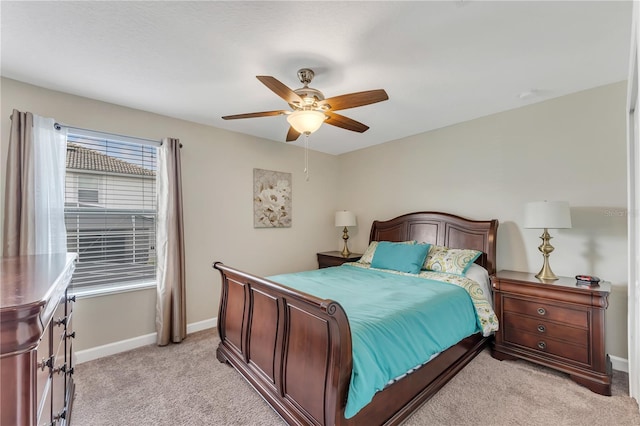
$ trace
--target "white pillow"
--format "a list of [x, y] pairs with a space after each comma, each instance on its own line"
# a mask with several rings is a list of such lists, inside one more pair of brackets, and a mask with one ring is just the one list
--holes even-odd
[[475, 281], [479, 284], [483, 291], [486, 298], [489, 302], [493, 309], [493, 300], [492, 289], [490, 280], [488, 272], [485, 268], [475, 263], [473, 263], [468, 269], [465, 275], [466, 277]]

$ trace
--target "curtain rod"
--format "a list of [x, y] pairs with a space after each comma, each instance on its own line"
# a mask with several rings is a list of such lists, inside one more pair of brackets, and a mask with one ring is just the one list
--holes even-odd
[[143, 138], [123, 135], [105, 132], [71, 126], [55, 122], [53, 127], [57, 130], [61, 130], [63, 128], [70, 130], [74, 130], [96, 135], [104, 137], [108, 139], [109, 136], [113, 137], [114, 136], [122, 138], [126, 140], [139, 141], [143, 143], [155, 145], [157, 146], [162, 145], [162, 141]]
[[[130, 140], [136, 140], [146, 144], [149, 144], [158, 146], [162, 146], [162, 141], [155, 140], [144, 138], [137, 137], [133, 136], [127, 136], [118, 134], [110, 133], [83, 128], [76, 127], [62, 124], [55, 121], [54, 126], [55, 130], [60, 130], [63, 128], [80, 131], [88, 133], [92, 133], [98, 135], [102, 135], [106, 137], [111, 136], [115, 136]], [[179, 142], [179, 147], [182, 148], [183, 144]], [[12, 121], [12, 115], [9, 116], [10, 120]]]

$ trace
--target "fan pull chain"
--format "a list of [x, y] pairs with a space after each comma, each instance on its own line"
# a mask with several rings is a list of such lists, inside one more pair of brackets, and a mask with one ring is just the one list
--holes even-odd
[[305, 149], [304, 160], [305, 164], [304, 169], [305, 177], [305, 181], [309, 182], [309, 176], [308, 155], [308, 145], [309, 133], [305, 133]]

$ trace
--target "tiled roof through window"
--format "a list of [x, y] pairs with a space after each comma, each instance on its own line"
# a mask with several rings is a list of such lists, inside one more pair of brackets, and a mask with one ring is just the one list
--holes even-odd
[[73, 143], [67, 143], [66, 165], [67, 169], [75, 169], [97, 171], [124, 174], [146, 176], [155, 176], [155, 171], [125, 161], [115, 157], [106, 155], [97, 151], [89, 149]]

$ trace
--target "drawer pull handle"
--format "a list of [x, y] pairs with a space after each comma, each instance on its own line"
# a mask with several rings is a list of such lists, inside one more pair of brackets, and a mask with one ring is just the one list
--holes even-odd
[[542, 350], [546, 349], [546, 343], [543, 341], [539, 341], [537, 345], [539, 349], [543, 349]]
[[37, 367], [41, 369], [41, 371], [44, 371], [46, 367], [52, 368], [54, 356], [51, 356], [47, 358], [43, 358], [41, 362], [37, 363]]
[[544, 315], [546, 314], [546, 310], [543, 308], [541, 307], [537, 309], [537, 313], [540, 315]]
[[546, 327], [543, 325], [538, 325], [537, 330], [542, 333], [544, 333], [546, 331]]
[[61, 410], [58, 414], [54, 415], [53, 420], [56, 421], [60, 420], [61, 419], [65, 419], [66, 417], [66, 409]]

